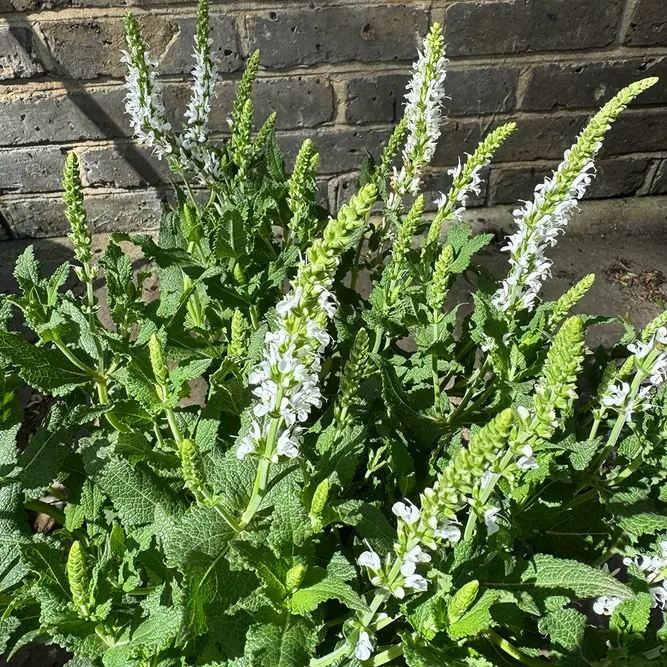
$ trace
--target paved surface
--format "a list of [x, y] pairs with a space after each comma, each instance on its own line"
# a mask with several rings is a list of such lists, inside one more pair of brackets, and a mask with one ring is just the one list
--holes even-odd
[[[660, 311], [660, 301], [667, 299], [667, 198], [653, 197], [584, 202], [582, 210], [551, 254], [555, 261], [552, 280], [546, 284], [545, 298], [555, 298], [585, 275], [592, 272], [597, 276], [596, 283], [582, 303], [580, 310], [601, 315], [627, 317], [640, 327]], [[511, 231], [511, 208], [497, 208], [472, 211], [471, 220], [477, 229], [496, 232], [496, 241], [479, 255], [479, 261], [500, 277], [507, 268], [507, 255], [499, 251], [503, 237]], [[9, 664], [13, 667], [55, 667], [65, 663], [64, 654], [53, 647], [36, 646], [23, 649]], [[36, 255], [42, 262], [45, 271], [49, 272], [72, 255], [67, 238], [35, 241]], [[12, 270], [15, 259], [30, 243], [25, 241], [0, 242], [0, 292], [15, 288]], [[589, 345], [613, 343], [622, 331], [620, 323], [596, 327], [589, 333]], [[455, 300], [469, 301], [465, 290], [459, 289], [451, 296]], [[97, 252], [101, 253], [108, 237], [101, 235], [96, 238]], [[136, 249], [131, 256], [138, 266], [142, 261]], [[0, 657], [0, 667], [8, 664]]]

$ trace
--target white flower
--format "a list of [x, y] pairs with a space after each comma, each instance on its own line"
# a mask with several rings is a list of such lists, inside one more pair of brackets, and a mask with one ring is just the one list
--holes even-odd
[[279, 316], [284, 317], [295, 308], [299, 305], [303, 297], [303, 288], [298, 285], [294, 292], [287, 295], [280, 301], [276, 305], [276, 311]]
[[487, 528], [487, 532], [489, 536], [494, 534], [499, 531], [499, 527], [496, 518], [500, 510], [496, 507], [488, 508], [484, 513], [484, 520]]
[[419, 545], [417, 545], [414, 547], [403, 556], [404, 561], [416, 563], [431, 562], [431, 556], [423, 551]]
[[436, 522], [437, 527], [435, 528], [434, 533], [435, 537], [448, 540], [453, 543], [455, 543], [459, 541], [461, 537], [461, 530], [456, 522], [447, 519], [442, 521], [437, 525], [437, 519]]
[[396, 502], [392, 507], [392, 512], [406, 523], [411, 524], [416, 523], [420, 518], [420, 509], [408, 500], [407, 504], [403, 502]]
[[[572, 149], [568, 149], [557, 171], [536, 188], [533, 202], [524, 202], [524, 208], [515, 210], [514, 214], [517, 231], [508, 238], [508, 244], [502, 249], [511, 253], [510, 263], [511, 267], [508, 275], [494, 295], [493, 302], [499, 309], [505, 311], [516, 305], [520, 308], [532, 311], [543, 281], [550, 275], [551, 260], [544, 255], [547, 248], [556, 244], [558, 235], [568, 223], [571, 216], [577, 208], [577, 201], [583, 197], [595, 171], [593, 159], [587, 161], [578, 175], [573, 179], [565, 195], [556, 195], [558, 188], [562, 186], [563, 175], [570, 167]], [[564, 197], [559, 201], [553, 202], [557, 196]]]
[[521, 450], [522, 456], [517, 460], [517, 464], [518, 468], [525, 470], [530, 469], [536, 469], [539, 467], [537, 461], [533, 455], [533, 451], [531, 445], [525, 444]]
[[425, 40], [423, 50], [414, 66], [414, 72], [407, 88], [405, 117], [407, 121], [407, 138], [403, 153], [403, 166], [400, 171], [395, 169], [391, 182], [392, 188], [397, 196], [391, 197], [388, 203], [389, 208], [396, 207], [404, 195], [418, 193], [423, 168], [431, 161], [441, 132], [440, 127], [441, 114], [444, 97], [444, 83], [446, 75], [446, 61], [441, 35], [433, 32]]
[[374, 647], [369, 635], [366, 631], [361, 631], [355, 647], [355, 657], [362, 662], [370, 659], [370, 658], [373, 653]]
[[428, 580], [424, 577], [416, 573], [416, 563], [412, 561], [405, 561], [401, 566], [400, 571], [404, 578], [403, 586], [421, 592], [426, 591], [428, 587]]
[[610, 407], [619, 407], [624, 404], [630, 391], [630, 385], [626, 382], [622, 382], [620, 386], [616, 385], [611, 385], [601, 400], [604, 405]]
[[652, 351], [654, 344], [654, 338], [645, 343], [640, 340], [635, 341], [635, 343], [630, 344], [626, 347], [630, 352], [634, 354], [635, 358], [639, 360], [646, 357]]
[[650, 593], [652, 601], [652, 606], [661, 608], [663, 611], [667, 606], [667, 581], [663, 580], [658, 586], [650, 588]]
[[381, 561], [379, 556], [376, 552], [371, 549], [363, 552], [358, 556], [357, 562], [361, 567], [367, 567], [371, 570], [375, 572], [381, 569]]
[[276, 451], [277, 455], [285, 456], [288, 458], [294, 458], [298, 456], [300, 443], [301, 439], [300, 435], [302, 431], [301, 427], [296, 426], [289, 430], [283, 431], [279, 437], [277, 443]]
[[237, 458], [240, 460], [244, 459], [248, 454], [252, 454], [258, 452], [258, 445], [262, 438], [262, 433], [260, 425], [254, 420], [251, 425], [249, 433], [243, 438], [241, 440], [236, 452]]
[[616, 607], [620, 604], [621, 600], [620, 598], [605, 596], [597, 598], [593, 605], [594, 612], [599, 615], [610, 616]]

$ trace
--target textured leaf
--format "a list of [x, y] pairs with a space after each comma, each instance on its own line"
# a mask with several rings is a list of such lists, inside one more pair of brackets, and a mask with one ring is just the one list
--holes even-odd
[[336, 506], [335, 511], [342, 522], [355, 527], [356, 533], [363, 539], [367, 539], [374, 549], [380, 553], [386, 553], [390, 551], [396, 538], [396, 532], [394, 528], [389, 522], [382, 511], [369, 503], [361, 501], [351, 500]]
[[532, 566], [523, 575], [523, 580], [529, 580], [540, 588], [560, 589], [570, 591], [577, 598], [586, 598], [602, 596], [617, 597], [623, 599], [634, 597], [633, 591], [610, 575], [600, 570], [576, 561], [556, 558], [546, 554], [538, 554], [534, 556]]
[[294, 548], [301, 547], [312, 533], [309, 515], [300, 498], [301, 488], [292, 474], [278, 486], [274, 498], [274, 509], [272, 515], [268, 541], [273, 550], [279, 554], [283, 553], [287, 555], [292, 553]]
[[288, 624], [266, 623], [258, 624], [251, 627], [248, 633], [246, 645], [246, 659], [249, 667], [303, 667], [308, 664], [310, 658], [313, 654], [317, 642], [315, 629], [304, 619], [293, 618]]
[[570, 608], [560, 609], [548, 614], [540, 620], [538, 625], [540, 632], [550, 635], [552, 641], [558, 646], [568, 651], [572, 651], [582, 645], [586, 624], [586, 616], [574, 609]]
[[478, 601], [457, 621], [449, 626], [448, 633], [453, 640], [458, 640], [467, 637], [473, 637], [497, 624], [490, 612], [491, 606], [498, 601], [503, 592], [496, 590], [487, 590], [482, 595]]
[[96, 450], [96, 443], [85, 448], [84, 459], [86, 471], [112, 501], [123, 522], [129, 525], [138, 525], [151, 523], [154, 518], [156, 507], [160, 507], [167, 511], [173, 510], [178, 503], [165, 483], [152, 473], [139, 467], [132, 467], [129, 462], [110, 453], [108, 448]]
[[308, 584], [314, 575], [309, 571], [303, 586], [292, 595], [290, 606], [293, 614], [306, 615], [313, 611], [322, 603], [331, 599], [336, 599], [346, 605], [349, 609], [364, 612], [368, 609], [351, 586], [337, 579], [327, 577], [324, 570], [318, 568], [314, 571], [315, 577], [323, 577], [314, 583]]
[[15, 391], [21, 383], [19, 379], [7, 371], [0, 370], [0, 466], [10, 466], [17, 463], [16, 438], [22, 422], [23, 416]]
[[69, 401], [59, 401], [53, 405], [45, 421], [20, 455], [18, 461], [19, 468], [18, 479], [22, 482], [25, 494], [27, 498], [39, 497], [44, 489], [50, 485], [61, 474], [61, 466], [65, 459], [72, 450], [76, 427], [66, 425], [66, 419], [72, 407]]
[[0, 514], [0, 593], [8, 590], [21, 581], [27, 572], [24, 564], [19, 558], [19, 544], [24, 541], [28, 533], [28, 528], [25, 512], [23, 508], [23, 493], [19, 483], [11, 483], [0, 487], [0, 507], [4, 510]]
[[90, 377], [71, 364], [59, 351], [54, 349], [34, 346], [18, 335], [0, 331], [0, 363], [18, 366], [20, 375], [28, 384], [44, 393], [56, 396], [63, 396], [72, 391], [76, 386], [90, 382]]
[[635, 539], [646, 534], [654, 535], [659, 532], [667, 530], [667, 517], [659, 514], [654, 513], [644, 512], [621, 517], [618, 521], [620, 527]]

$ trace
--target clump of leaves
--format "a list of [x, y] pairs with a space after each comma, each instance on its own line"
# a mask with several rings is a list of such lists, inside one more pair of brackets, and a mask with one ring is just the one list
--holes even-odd
[[[601, 319], [571, 312], [594, 281], [588, 275], [555, 302], [540, 301], [540, 288], [549, 271], [548, 253], [592, 180], [595, 157], [610, 126], [631, 100], [656, 82], [650, 78], [625, 88], [590, 121], [556, 171], [515, 214], [516, 232], [508, 240], [510, 271], [500, 283], [471, 261], [491, 236], [475, 236], [464, 218], [465, 206], [493, 152], [514, 131], [513, 123], [494, 130], [452, 173], [453, 182], [432, 219], [425, 220], [421, 181], [438, 139], [446, 60], [439, 25], [430, 30], [409, 87], [405, 114], [381, 157], [366, 159], [356, 195], [332, 218], [314, 204], [317, 153], [307, 140], [288, 178], [270, 120], [253, 138], [251, 90], [260, 59], [254, 55], [238, 89], [230, 141], [215, 146], [206, 129], [217, 69], [210, 52], [207, 3], [200, 2], [193, 95], [183, 132], [175, 133], [165, 118], [157, 79], [136, 21], [128, 15], [128, 108], [138, 140], [152, 147], [185, 180], [177, 190], [177, 207], [163, 218], [159, 237], [114, 234], [101, 261], [95, 264], [75, 154], [67, 157], [63, 189], [76, 260], [45, 278], [30, 247], [16, 262], [19, 296], [4, 295], [0, 309], [0, 495], [3, 511], [0, 520], [0, 642], [11, 654], [29, 642], [57, 643], [73, 653], [72, 667], [408, 665], [664, 665], [667, 554], [665, 377], [667, 373], [667, 314], [662, 314], [637, 334], [631, 326], [615, 348], [593, 354], [586, 347], [587, 327]], [[44, 421], [21, 451], [15, 446], [23, 415], [16, 393], [24, 383], [53, 398]], [[462, 278], [476, 285], [473, 313], [462, 316], [449, 291]], [[26, 509], [50, 514], [57, 528], [48, 534], [31, 532]], [[149, 261], [148, 269], [136, 275], [121, 242], [136, 244]], [[38, 340], [34, 345], [9, 328], [17, 309]], [[150, 274], [159, 282], [160, 301], [144, 300], [141, 285]], [[103, 277], [110, 321], [103, 321], [93, 281]], [[372, 276], [368, 300], [353, 289], [361, 271]], [[62, 292], [72, 268], [83, 289]], [[189, 397], [196, 380], [206, 396]]]

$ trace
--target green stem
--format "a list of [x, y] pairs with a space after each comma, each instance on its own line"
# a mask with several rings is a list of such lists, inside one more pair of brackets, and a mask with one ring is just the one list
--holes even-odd
[[96, 371], [84, 363], [70, 351], [58, 336], [54, 336], [53, 341], [56, 346], [69, 361], [77, 368], [90, 376], [97, 381], [99, 380], [103, 380]]
[[[500, 472], [491, 474], [486, 483], [481, 489], [479, 495], [479, 499], [482, 504], [486, 504], [503, 472], [510, 463], [514, 455], [511, 449], [508, 449], [500, 463], [499, 468]], [[466, 542], [471, 540], [477, 520], [477, 513], [471, 508], [464, 533], [464, 541]]]
[[223, 507], [217, 502], [216, 502], [214, 497], [205, 489], [199, 489], [199, 491], [205, 499], [215, 510], [234, 532], [236, 535], [241, 531], [241, 527], [234, 517]]
[[[434, 407], [435, 413], [439, 415], [441, 412], [440, 406], [441, 398], [441, 393], [438, 366], [438, 356], [435, 350], [432, 353], [432, 374], [434, 398]], [[432, 327], [433, 333], [433, 339], [434, 345], [437, 338], [437, 324], [434, 320]], [[438, 312], [434, 312], [434, 318], [438, 316]]]
[[395, 645], [379, 652], [371, 658], [370, 664], [374, 666], [384, 665], [403, 655], [403, 645]]
[[66, 520], [65, 513], [61, 510], [53, 505], [37, 499], [34, 499], [24, 502], [24, 507], [29, 510], [48, 515], [64, 527]]
[[[274, 451], [278, 435], [278, 430], [282, 419], [281, 415], [276, 417], [272, 417], [266, 441], [264, 456], [259, 462], [251, 495], [248, 504], [241, 517], [240, 524], [240, 529], [243, 530], [249, 524], [261, 505], [267, 490], [270, 466]], [[279, 386], [276, 396], [275, 406], [277, 410], [281, 404], [283, 396], [283, 388]]]
[[[130, 429], [118, 419], [118, 418], [112, 411], [105, 413], [105, 417], [109, 424], [115, 429], [120, 432], [129, 432]], [[98, 381], [96, 384], [100, 404], [104, 405], [109, 403], [108, 389], [107, 388], [106, 381]]]
[[175, 414], [172, 408], [167, 408], [165, 411], [167, 418], [168, 423], [175, 441], [180, 446], [183, 439]]
[[254, 304], [249, 307], [249, 313], [251, 321], [252, 326], [255, 331], [259, 329], [259, 316], [257, 307]]
[[551, 663], [528, 656], [519, 649], [492, 630], [488, 630], [484, 633], [487, 639], [496, 646], [521, 663], [530, 667], [547, 667]]
[[313, 658], [310, 660], [309, 667], [326, 667], [340, 658], [348, 655], [350, 648], [348, 644], [344, 643], [337, 649], [331, 653], [321, 658]]
[[375, 354], [379, 352], [382, 342], [382, 331], [378, 329], [376, 330], [375, 331], [375, 338], [374, 345], [372, 350], [372, 354]]
[[589, 435], [589, 440], [593, 440], [596, 438], [599, 427], [601, 423], [600, 419], [595, 419], [592, 426], [591, 431]]

